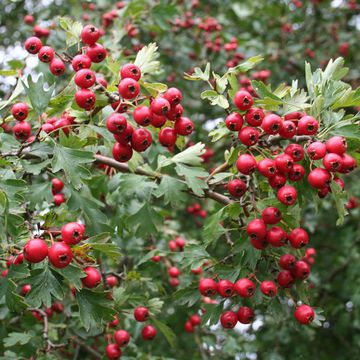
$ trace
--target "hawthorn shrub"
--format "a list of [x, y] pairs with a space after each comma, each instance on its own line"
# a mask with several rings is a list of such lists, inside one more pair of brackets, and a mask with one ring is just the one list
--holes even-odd
[[[232, 16], [227, 19], [205, 15], [209, 7], [198, 1], [154, 4], [140, 0], [110, 4], [82, 3], [83, 23], [62, 15], [49, 27], [41, 26], [30, 12], [24, 18], [23, 46], [30, 61], [39, 60], [37, 67], [24, 75], [22, 61], [12, 59], [0, 75], [16, 77], [16, 84], [1, 102], [0, 171], [1, 282], [0, 287], [2, 359], [94, 359], [188, 358], [254, 358], [279, 359], [317, 356], [324, 360], [335, 354], [339, 358], [355, 355], [360, 346], [355, 332], [359, 315], [355, 310], [359, 301], [357, 268], [358, 250], [358, 202], [359, 114], [360, 98], [354, 75], [338, 52], [350, 63], [357, 57], [342, 42], [337, 49], [328, 35], [315, 31], [312, 38], [297, 44], [304, 31], [296, 29], [305, 9], [320, 18], [322, 14], [337, 17], [331, 4], [321, 1], [281, 3], [259, 2], [259, 11], [284, 12], [294, 23], [264, 17], [264, 23], [280, 22], [279, 32], [262, 32], [260, 45], [272, 40], [279, 50], [277, 56], [251, 54], [257, 47], [245, 43], [252, 31], [238, 37], [231, 26], [247, 7], [239, 3], [229, 4]], [[301, 73], [304, 53], [290, 44], [303, 46], [308, 57], [315, 58], [315, 48], [324, 42], [332, 44], [319, 54], [326, 60], [318, 70], [307, 61]], [[343, 10], [351, 27], [350, 15], [358, 8], [351, 0]], [[193, 68], [184, 59], [185, 55], [200, 65]], [[248, 56], [237, 51], [243, 41]], [[324, 344], [321, 349], [310, 349], [308, 344]], [[337, 39], [341, 20], [331, 35]], [[222, 10], [217, 1], [211, 11]], [[309, 29], [305, 19], [300, 27]], [[337, 346], [346, 347], [345, 356]], [[248, 11], [257, 9], [248, 3]], [[290, 77], [295, 72], [300, 79]]]

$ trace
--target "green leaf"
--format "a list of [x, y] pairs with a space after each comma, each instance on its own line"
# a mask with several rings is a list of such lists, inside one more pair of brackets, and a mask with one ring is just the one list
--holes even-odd
[[165, 324], [161, 322], [155, 317], [151, 317], [152, 320], [154, 324], [160, 331], [164, 336], [168, 342], [171, 347], [175, 347], [175, 342], [176, 336], [174, 332]]
[[187, 80], [193, 81], [197, 81], [201, 80], [205, 81], [209, 81], [210, 77], [210, 63], [207, 63], [204, 72], [199, 68], [197, 67], [196, 66], [192, 75], [186, 73], [184, 74], [184, 78]]
[[179, 176], [184, 176], [186, 183], [195, 195], [200, 196], [204, 196], [204, 189], [209, 188], [204, 178], [209, 174], [205, 170], [199, 167], [193, 167], [180, 163], [178, 163], [175, 168], [176, 171]]
[[154, 209], [149, 203], [145, 203], [140, 208], [130, 215], [127, 221], [127, 225], [134, 231], [135, 231], [138, 236], [146, 236], [152, 234], [157, 233], [157, 227], [163, 219]]
[[26, 332], [12, 332], [8, 334], [6, 338], [3, 339], [4, 346], [7, 347], [11, 347], [18, 344], [19, 345], [24, 345], [28, 343], [33, 336], [33, 335]]
[[1, 110], [13, 102], [24, 90], [23, 81], [18, 81], [16, 86], [11, 95], [7, 100], [1, 101], [0, 102], [0, 110]]
[[83, 27], [81, 23], [82, 22], [75, 21], [73, 20], [69, 17], [60, 17], [59, 22], [61, 28], [65, 30], [66, 34], [66, 43], [67, 47], [70, 47], [80, 42], [80, 35]]
[[151, 74], [158, 71], [160, 65], [159, 61], [155, 60], [158, 58], [158, 51], [157, 53], [158, 48], [156, 44], [157, 43], [151, 43], [148, 45], [143, 47], [137, 54], [134, 64], [138, 66], [143, 74], [149, 73]]
[[91, 249], [99, 253], [101, 253], [112, 259], [117, 260], [122, 257], [121, 251], [120, 253], [119, 248], [116, 244], [110, 243], [91, 243]]
[[332, 181], [330, 186], [331, 190], [332, 197], [334, 198], [336, 207], [338, 214], [338, 219], [336, 223], [337, 227], [343, 224], [344, 223], [344, 219], [345, 217], [348, 213], [345, 207], [346, 203], [347, 203], [348, 199], [346, 192], [343, 191], [340, 185], [333, 181]]
[[264, 60], [264, 57], [260, 55], [258, 55], [248, 59], [244, 62], [238, 65], [233, 68], [230, 68], [227, 73], [227, 74], [231, 74], [236, 73], [234, 74], [244, 73], [250, 70], [256, 66], [256, 65]]
[[201, 295], [198, 290], [197, 283], [196, 286], [187, 287], [176, 291], [173, 296], [174, 299], [176, 304], [182, 305], [186, 305], [189, 307], [193, 306], [196, 302], [200, 300]]
[[81, 279], [82, 278], [86, 276], [86, 274], [82, 269], [77, 266], [73, 264], [69, 264], [68, 266], [62, 269], [60, 269], [54, 268], [55, 271], [68, 281], [70, 285], [75, 287], [78, 290], [82, 288], [82, 284]]
[[172, 177], [165, 175], [163, 175], [160, 183], [158, 187], [153, 194], [157, 197], [161, 197], [164, 196], [164, 203], [173, 205], [175, 207], [181, 206], [186, 200], [183, 193], [186, 189], [185, 184], [178, 180]]
[[177, 12], [177, 9], [175, 4], [165, 5], [167, 4], [162, 4], [160, 3], [152, 8], [151, 13], [152, 16], [155, 22], [159, 25], [161, 29], [165, 30], [169, 29], [171, 21], [173, 17]]
[[224, 220], [224, 216], [225, 212], [223, 207], [222, 209], [211, 215], [206, 218], [204, 226], [204, 240], [206, 244], [209, 244], [214, 242], [227, 231], [226, 230], [220, 223]]
[[220, 122], [217, 126], [216, 128], [209, 132], [209, 136], [211, 137], [211, 142], [216, 142], [221, 139], [227, 135], [231, 133], [231, 132], [226, 126], [224, 122]]
[[201, 164], [203, 160], [202, 160], [201, 156], [204, 154], [205, 150], [205, 146], [203, 143], [199, 142], [192, 146], [188, 147], [188, 148], [172, 157], [171, 161], [176, 164], [179, 163], [196, 166]]

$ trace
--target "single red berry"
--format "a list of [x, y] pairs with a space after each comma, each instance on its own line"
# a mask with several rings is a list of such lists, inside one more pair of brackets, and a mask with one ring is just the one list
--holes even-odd
[[175, 288], [179, 286], [180, 282], [178, 278], [176, 278], [170, 277], [169, 280], [170, 287], [171, 286]]
[[114, 334], [114, 338], [116, 342], [120, 347], [124, 347], [127, 346], [130, 341], [130, 334], [125, 330], [119, 329], [121, 330], [117, 330]]
[[55, 194], [53, 198], [55, 206], [59, 206], [66, 201], [64, 194]]
[[248, 110], [245, 116], [246, 122], [251, 126], [261, 126], [263, 120], [265, 116], [265, 115], [262, 109], [258, 108], [252, 108]]
[[130, 78], [131, 78], [137, 81], [141, 78], [141, 72], [140, 68], [137, 65], [130, 63], [123, 65], [120, 71], [121, 79]]
[[115, 327], [119, 324], [119, 320], [117, 315], [114, 315], [114, 320], [113, 320], [109, 323], [109, 327], [111, 328]]
[[131, 141], [133, 132], [134, 131], [133, 128], [129, 122], [128, 122], [125, 129], [122, 133], [118, 134], [114, 134], [114, 136], [115, 140], [121, 144], [125, 145]]
[[293, 181], [294, 182], [301, 180], [305, 175], [305, 170], [303, 166], [299, 164], [294, 164], [291, 170], [289, 171], [288, 176], [289, 180]]
[[166, 116], [164, 116], [160, 115], [160, 116], [155, 114], [151, 112], [152, 119], [151, 120], [151, 125], [157, 128], [161, 128], [166, 122], [167, 121]]
[[[178, 104], [173, 107], [172, 106], [166, 115], [168, 119], [173, 121], [177, 120], [181, 118], [184, 112], [184, 110], [181, 104]], [[159, 116], [158, 114], [157, 116]]]
[[118, 90], [121, 96], [125, 99], [132, 99], [136, 97], [140, 92], [140, 87], [139, 83], [135, 80], [131, 78], [126, 78], [122, 80], [121, 80], [118, 86]]
[[105, 49], [101, 44], [96, 43], [92, 45], [87, 47], [86, 50], [86, 54], [90, 59], [91, 61], [95, 63], [99, 63], [105, 59], [107, 55], [107, 53]]
[[31, 290], [31, 285], [27, 284], [25, 284], [22, 288], [20, 292], [21, 295], [25, 297]]
[[85, 229], [83, 224], [82, 224], [75, 222], [71, 222], [64, 225], [61, 230], [61, 235], [62, 239], [66, 244], [71, 245], [75, 245], [79, 243], [83, 238]]
[[137, 107], [136, 107], [133, 113], [133, 117], [136, 123], [142, 126], [149, 126], [152, 121], [152, 113], [149, 107], [145, 106], [139, 106]]
[[342, 168], [338, 171], [341, 173], [346, 174], [352, 171], [356, 168], [356, 160], [351, 156], [345, 153], [342, 156]]
[[292, 205], [296, 202], [297, 196], [297, 192], [295, 188], [291, 186], [288, 185], [281, 188], [280, 188], [277, 194], [277, 197], [280, 202], [287, 206]]
[[279, 247], [284, 246], [286, 242], [288, 237], [286, 232], [281, 228], [277, 226], [273, 227], [267, 231], [266, 239], [268, 243], [275, 247]]
[[306, 261], [300, 260], [296, 262], [293, 269], [292, 270], [292, 274], [297, 278], [301, 280], [305, 280], [310, 274], [310, 268]]
[[14, 260], [13, 264], [15, 265], [19, 265], [23, 263], [24, 257], [23, 253], [20, 253]]
[[174, 240], [170, 240], [168, 243], [168, 247], [170, 251], [176, 251], [178, 248], [176, 242]]
[[251, 239], [262, 240], [264, 240], [266, 236], [266, 225], [263, 220], [257, 219], [252, 219], [247, 225], [246, 229], [247, 233]]
[[161, 260], [161, 256], [160, 255], [156, 255], [154, 256], [150, 259], [154, 262], [160, 262]]
[[40, 39], [39, 38], [34, 36], [29, 38], [25, 41], [25, 50], [31, 54], [37, 54], [42, 47], [42, 43]]
[[55, 129], [54, 125], [53, 125], [49, 123], [46, 123], [41, 126], [42, 131], [47, 132], [45, 133], [50, 133], [55, 130]]
[[286, 270], [289, 270], [293, 268], [296, 262], [296, 257], [291, 254], [285, 254], [281, 256], [279, 262], [280, 267]]
[[243, 117], [238, 113], [237, 112], [233, 112], [227, 116], [225, 120], [225, 124], [228, 129], [232, 131], [240, 131], [244, 123]]
[[31, 133], [31, 127], [29, 123], [25, 121], [20, 121], [14, 125], [12, 130], [15, 137], [17, 139], [23, 142], [29, 138]]
[[195, 314], [191, 316], [189, 320], [193, 326], [197, 326], [201, 324], [201, 317], [199, 315]]
[[111, 343], [106, 346], [106, 355], [109, 360], [116, 360], [120, 358], [122, 353], [121, 350], [117, 344]]
[[174, 107], [180, 103], [182, 99], [182, 94], [180, 90], [174, 87], [170, 87], [164, 94], [164, 98], [169, 102], [171, 107]]
[[28, 262], [32, 263], [36, 263], [40, 262], [46, 258], [48, 254], [48, 248], [46, 243], [44, 240], [36, 238], [37, 239], [31, 239], [25, 244], [23, 252], [24, 253], [24, 257]]
[[72, 252], [70, 248], [66, 243], [62, 242], [56, 242], [49, 248], [48, 253], [49, 262], [55, 267], [58, 268], [64, 268], [68, 265], [69, 265], [72, 260], [73, 257]]
[[279, 132], [279, 134], [282, 138], [289, 139], [293, 138], [295, 136], [296, 132], [296, 128], [295, 124], [291, 121], [283, 121], [282, 126]]
[[297, 133], [300, 135], [315, 135], [318, 129], [318, 123], [313, 117], [309, 116], [304, 116], [299, 120], [298, 124]]
[[195, 329], [194, 328], [191, 322], [190, 321], [186, 321], [186, 323], [184, 325], [184, 330], [189, 333], [193, 333]]
[[256, 288], [255, 284], [249, 279], [247, 278], [242, 278], [235, 282], [234, 287], [235, 292], [237, 292], [241, 297], [248, 298], [252, 297], [255, 294]]
[[262, 250], [266, 248], [268, 245], [266, 239], [260, 239], [260, 240], [253, 238], [250, 239], [251, 244], [254, 248], [258, 250]]
[[307, 149], [307, 153], [310, 159], [315, 160], [323, 159], [326, 154], [326, 146], [324, 143], [317, 141], [310, 144]]
[[263, 220], [265, 224], [277, 224], [282, 219], [282, 215], [279, 209], [275, 207], [268, 207], [264, 209], [261, 214]]
[[122, 115], [118, 113], [113, 113], [107, 118], [106, 122], [106, 126], [109, 131], [114, 134], [120, 134], [125, 131], [127, 127], [127, 123], [126, 118]]
[[193, 132], [194, 128], [194, 124], [193, 123], [189, 118], [185, 117], [180, 117], [179, 119], [175, 121], [174, 128], [175, 132], [179, 135], [185, 136], [189, 135]]
[[146, 340], [151, 340], [155, 338], [157, 332], [155, 328], [154, 327], [150, 325], [146, 325], [142, 330], [141, 334], [143, 339]]
[[55, 301], [52, 305], [52, 310], [56, 312], [56, 313], [60, 313], [64, 312], [64, 307], [63, 303], [59, 302], [60, 301]]
[[17, 103], [12, 106], [11, 112], [14, 118], [19, 121], [22, 121], [26, 119], [28, 115], [28, 105], [25, 103]]
[[236, 166], [239, 172], [245, 175], [249, 175], [253, 173], [257, 168], [257, 164], [256, 160], [252, 155], [244, 154], [240, 155], [236, 162]]
[[85, 69], [80, 69], [80, 70], [76, 72], [74, 80], [76, 85], [82, 88], [88, 88], [94, 85], [96, 80], [96, 78], [95, 74], [92, 70], [84, 68]]
[[90, 266], [83, 269], [86, 274], [86, 276], [81, 279], [84, 286], [88, 288], [92, 288], [97, 286], [100, 283], [101, 279], [101, 275], [99, 271], [95, 268]]
[[80, 35], [81, 37], [82, 42], [88, 45], [92, 45], [96, 43], [96, 42], [100, 37], [100, 31], [93, 25], [87, 25], [83, 27], [83, 28]]
[[285, 148], [284, 152], [292, 157], [295, 162], [297, 162], [301, 161], [304, 157], [304, 150], [302, 146], [298, 144], [290, 144]]
[[105, 88], [109, 87], [108, 86], [108, 83], [107, 82], [104, 78], [100, 77], [96, 77], [96, 81]]
[[341, 136], [335, 136], [331, 138], [326, 142], [326, 148], [329, 153], [335, 153], [339, 155], [341, 155], [345, 153], [347, 148], [347, 143], [345, 138]]
[[112, 275], [110, 275], [106, 277], [106, 283], [112, 288], [118, 285], [119, 282], [118, 281], [117, 277]]
[[35, 19], [33, 15], [29, 14], [28, 14], [24, 16], [24, 23], [29, 25], [34, 23]]
[[50, 63], [54, 58], [55, 53], [53, 49], [54, 48], [52, 48], [48, 46], [42, 46], [39, 51], [38, 53], [38, 57], [40, 61], [46, 63]]
[[61, 76], [65, 71], [65, 65], [63, 61], [59, 59], [55, 58], [50, 62], [49, 71], [55, 76]]
[[182, 237], [177, 237], [175, 240], [176, 246], [181, 250], [183, 250], [186, 244], [186, 243], [185, 239], [181, 238]]
[[288, 288], [292, 286], [294, 284], [295, 280], [294, 276], [292, 274], [289, 270], [284, 270], [280, 272], [279, 273], [277, 278], [278, 284], [279, 282], [280, 287], [284, 288]]
[[243, 324], [249, 324], [253, 321], [254, 317], [254, 313], [253, 309], [250, 308], [245, 306], [241, 306], [238, 311], [237, 313], [238, 321]]
[[304, 114], [300, 112], [291, 112], [293, 113], [286, 114], [284, 117], [285, 120], [291, 120], [296, 121], [301, 118]]
[[74, 71], [76, 71], [76, 72], [82, 69], [89, 69], [91, 66], [91, 60], [88, 56], [83, 54], [78, 54], [80, 55], [76, 55], [72, 60], [72, 64], [71, 62]]
[[167, 128], [163, 128], [159, 133], [158, 137], [160, 144], [166, 147], [170, 147], [174, 145], [176, 142], [177, 137], [174, 129], [169, 127], [165, 127]]
[[123, 113], [127, 112], [129, 105], [123, 102], [117, 101], [118, 102], [111, 103], [111, 108], [112, 106], [113, 110], [119, 113]]
[[276, 169], [279, 171], [277, 172], [286, 173], [290, 172], [293, 167], [294, 163], [294, 161], [290, 155], [286, 154], [281, 154], [275, 158]]
[[344, 191], [345, 185], [345, 183], [343, 179], [339, 178], [334, 178], [334, 182], [336, 182]]
[[224, 279], [226, 280], [220, 280], [217, 285], [217, 290], [220, 296], [224, 297], [225, 298], [231, 297], [234, 293], [234, 285], [231, 281]]
[[170, 104], [168, 100], [165, 99], [167, 98], [161, 97], [156, 97], [151, 103], [150, 107], [152, 112], [157, 115], [165, 115], [169, 112], [170, 108]]
[[133, 153], [133, 150], [130, 144], [126, 143], [124, 144], [117, 142], [116, 142], [113, 147], [112, 153], [115, 160], [121, 162], [125, 162], [129, 161], [132, 157]]
[[336, 172], [341, 170], [343, 165], [343, 160], [341, 156], [335, 153], [327, 153], [323, 159], [323, 164], [326, 170], [330, 171], [331, 172]]
[[152, 143], [152, 137], [150, 132], [145, 129], [137, 129], [132, 133], [131, 144], [131, 145], [135, 151], [140, 152], [144, 152]]
[[321, 168], [317, 168], [313, 170], [308, 174], [308, 181], [311, 186], [318, 189], [321, 189], [330, 185], [331, 181], [331, 177], [330, 173], [326, 170]]
[[168, 269], [168, 273], [170, 277], [172, 277], [176, 278], [180, 276], [180, 270], [176, 267], [171, 267]]
[[297, 229], [292, 230], [289, 235], [289, 240], [292, 247], [298, 249], [302, 247], [307, 245], [309, 241], [309, 237], [307, 233], [304, 229], [300, 228], [295, 228]]
[[231, 329], [235, 327], [238, 321], [238, 317], [236, 313], [232, 311], [225, 311], [220, 317], [220, 321], [222, 326], [227, 329]]
[[294, 315], [295, 319], [301, 324], [306, 325], [310, 323], [314, 320], [315, 316], [315, 312], [314, 312], [313, 308], [307, 305], [304, 304], [299, 306], [295, 309]]
[[75, 100], [78, 106], [83, 109], [88, 110], [92, 109], [94, 107], [96, 100], [96, 98], [95, 93], [88, 89], [81, 89], [75, 92]]
[[148, 320], [150, 316], [148, 308], [147, 308], [143, 306], [139, 306], [134, 309], [134, 318], [139, 322], [144, 322]]
[[255, 145], [258, 141], [260, 134], [259, 130], [253, 127], [248, 126], [241, 129], [238, 135], [238, 137], [242, 144], [249, 146]]
[[199, 290], [202, 295], [205, 296], [209, 297], [215, 295], [217, 292], [217, 284], [213, 279], [209, 278], [204, 278], [199, 281]]
[[277, 293], [277, 288], [276, 284], [272, 281], [263, 281], [260, 286], [260, 289], [263, 294], [270, 297], [275, 297]]
[[266, 158], [259, 161], [258, 166], [258, 171], [264, 176], [270, 178], [275, 175], [277, 170], [276, 163], [275, 161], [271, 159]]
[[264, 131], [268, 134], [273, 135], [279, 133], [283, 126], [283, 121], [281, 117], [275, 114], [268, 114], [263, 120], [261, 126]]
[[242, 111], [244, 111], [250, 109], [254, 103], [253, 98], [250, 93], [244, 90], [240, 90], [235, 94], [234, 101], [235, 106]]
[[244, 195], [247, 189], [246, 183], [243, 181], [239, 179], [234, 179], [227, 184], [227, 188], [229, 192], [232, 196], [240, 198], [241, 197]]

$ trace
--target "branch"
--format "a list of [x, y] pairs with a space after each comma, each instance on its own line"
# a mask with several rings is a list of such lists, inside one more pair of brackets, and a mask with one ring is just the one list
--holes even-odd
[[71, 339], [89, 353], [93, 355], [96, 359], [102, 359], [102, 355], [95, 350], [89, 346], [84, 342], [76, 337], [75, 337]]

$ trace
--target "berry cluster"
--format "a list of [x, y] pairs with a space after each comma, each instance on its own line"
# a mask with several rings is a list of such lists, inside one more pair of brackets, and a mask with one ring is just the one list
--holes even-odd
[[195, 327], [199, 326], [201, 323], [201, 318], [198, 314], [194, 314], [189, 317], [189, 319], [185, 322], [184, 326], [184, 330], [189, 333], [193, 333], [195, 331]]
[[62, 192], [63, 188], [64, 188], [64, 184], [60, 179], [54, 178], [52, 180], [51, 178], [52, 187], [52, 191], [54, 203], [57, 206], [59, 206], [66, 201], [65, 196]]
[[201, 207], [201, 204], [197, 203], [196, 203], [192, 205], [187, 207], [187, 210], [188, 214], [202, 218], [206, 218], [207, 216], [207, 211]]
[[27, 104], [25, 103], [17, 103], [12, 106], [12, 107], [11, 111], [12, 115], [18, 122], [13, 126], [12, 130], [15, 137], [17, 139], [22, 142], [24, 142], [28, 140], [31, 134], [31, 126], [26, 120], [28, 116], [29, 109]]

